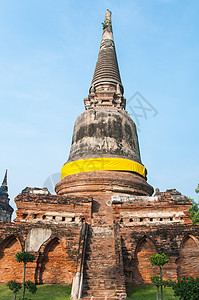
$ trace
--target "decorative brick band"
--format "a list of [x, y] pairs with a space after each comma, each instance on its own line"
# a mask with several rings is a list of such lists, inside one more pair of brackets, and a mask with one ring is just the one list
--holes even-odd
[[61, 173], [61, 177], [62, 179], [67, 176], [83, 172], [94, 171], [123, 171], [134, 172], [139, 174], [144, 177], [145, 177], [146, 170], [144, 166], [143, 165], [131, 160], [119, 158], [113, 158], [101, 157], [103, 158], [82, 159], [67, 163], [62, 167]]

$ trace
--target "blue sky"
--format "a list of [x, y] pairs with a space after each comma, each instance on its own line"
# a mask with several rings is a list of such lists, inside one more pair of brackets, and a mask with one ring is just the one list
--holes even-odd
[[[148, 111], [146, 119], [140, 117], [139, 137], [142, 160], [148, 170], [148, 182], [163, 191], [169, 188], [175, 188], [185, 195], [197, 198], [194, 191], [199, 182], [198, 135], [199, 89], [198, 79], [199, 75], [199, 2], [195, 0], [186, 1], [178, 0], [132, 0], [70, 1], [36, 0], [32, 1], [22, 0], [0, 0], [0, 107], [1, 115], [0, 119], [1, 133], [0, 176], [3, 180], [4, 170], [8, 169], [9, 192], [12, 206], [14, 197], [26, 186], [42, 187], [49, 176], [59, 173], [62, 166], [68, 158], [75, 119], [84, 111], [83, 99], [87, 96], [97, 59], [102, 31], [101, 23], [107, 8], [111, 10], [114, 35], [121, 75], [127, 100], [138, 91], [159, 112], [155, 117]], [[129, 112], [134, 103], [130, 101], [126, 107]], [[52, 181], [58, 180], [58, 176], [54, 175]]]

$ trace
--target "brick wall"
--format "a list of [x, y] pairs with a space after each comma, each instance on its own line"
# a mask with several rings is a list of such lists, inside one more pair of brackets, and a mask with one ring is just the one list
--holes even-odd
[[38, 252], [30, 252], [35, 255], [36, 259], [33, 263], [28, 263], [27, 266], [26, 279], [34, 281], [38, 283], [56, 283], [71, 284], [75, 272], [76, 260], [78, 248], [78, 241], [80, 229], [80, 226], [74, 224], [67, 227], [61, 226], [42, 224], [37, 224], [33, 225], [29, 223], [23, 224], [7, 224], [0, 226], [0, 236], [1, 234], [0, 243], [0, 283], [7, 283], [10, 279], [15, 279], [21, 282], [22, 280], [22, 264], [15, 261], [15, 254], [25, 250], [25, 241], [28, 234], [33, 228], [45, 228], [47, 227], [51, 229], [52, 233], [49, 239], [43, 243]]
[[151, 254], [164, 252], [170, 257], [170, 261], [163, 269], [163, 278], [175, 279], [179, 276], [189, 275], [198, 276], [199, 263], [198, 255], [199, 226], [193, 226], [188, 214], [190, 203], [188, 199], [174, 190], [158, 193], [154, 196], [127, 194], [126, 191], [130, 188], [125, 180], [119, 188], [117, 179], [113, 176], [112, 185], [110, 177], [103, 178], [104, 173], [100, 173], [100, 179], [93, 184], [93, 177], [85, 177], [78, 181], [69, 181], [68, 190], [65, 181], [63, 190], [68, 194], [50, 195], [19, 194], [16, 199], [17, 209], [16, 223], [1, 223], [0, 230], [0, 277], [1, 283], [6, 283], [11, 279], [22, 280], [22, 264], [15, 262], [16, 253], [26, 249], [37, 256], [34, 263], [27, 264], [27, 278], [38, 283], [55, 284], [53, 283], [71, 284], [76, 271], [81, 223], [86, 221], [89, 227], [83, 272], [84, 276], [84, 295], [107, 295], [111, 296], [125, 294], [125, 285], [146, 284], [150, 283], [150, 277], [156, 275], [159, 270], [155, 267], [151, 267], [149, 261]]

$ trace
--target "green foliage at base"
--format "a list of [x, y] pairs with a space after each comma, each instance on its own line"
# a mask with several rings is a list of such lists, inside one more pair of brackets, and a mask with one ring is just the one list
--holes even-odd
[[7, 285], [11, 291], [12, 290], [15, 294], [16, 293], [22, 288], [22, 284], [20, 283], [18, 283], [14, 280], [10, 280], [12, 281], [9, 281]]
[[167, 282], [167, 285], [171, 287], [174, 291], [174, 295], [179, 296], [179, 299], [184, 300], [198, 300], [199, 298], [199, 278], [198, 276], [195, 280], [193, 277], [188, 278], [184, 277], [185, 278], [180, 279], [179, 278], [177, 282], [171, 280]]
[[151, 277], [151, 280], [152, 284], [156, 286], [156, 287], [160, 287], [162, 285], [163, 287], [163, 280], [161, 280], [160, 276], [153, 276], [155, 277]]
[[[37, 288], [37, 293], [35, 294], [31, 294], [27, 289], [26, 294], [26, 299], [31, 300], [57, 300], [70, 300], [71, 286], [55, 285], [38, 285]], [[13, 299], [13, 292], [5, 285], [0, 285], [0, 299], [5, 300], [9, 300]], [[22, 293], [22, 289], [17, 295], [17, 299], [21, 299]]]
[[[26, 294], [26, 298], [28, 299], [35, 300], [69, 300], [70, 298], [71, 287], [69, 286], [57, 285], [40, 285], [38, 286], [37, 287], [37, 292], [36, 294], [32, 294], [27, 290]], [[138, 287], [128, 287], [127, 290], [128, 300], [152, 300], [156, 299], [156, 287], [152, 286], [142, 286]], [[13, 299], [13, 292], [5, 285], [0, 285], [0, 299], [6, 300], [10, 300]], [[178, 297], [174, 297], [174, 294], [172, 289], [167, 287], [168, 288], [164, 288], [164, 300], [175, 300], [179, 299]], [[20, 296], [21, 298], [22, 291], [20, 291], [17, 296], [17, 300]]]
[[[141, 286], [139, 287], [128, 287], [127, 290], [127, 299], [130, 300], [155, 300], [156, 298], [156, 287], [152, 286]], [[174, 297], [174, 294], [172, 289], [167, 287], [163, 289], [164, 296], [164, 300], [175, 300], [179, 299], [178, 297]]]
[[25, 286], [28, 290], [30, 292], [33, 294], [35, 294], [37, 290], [37, 288], [36, 284], [30, 281], [26, 281], [25, 284]]

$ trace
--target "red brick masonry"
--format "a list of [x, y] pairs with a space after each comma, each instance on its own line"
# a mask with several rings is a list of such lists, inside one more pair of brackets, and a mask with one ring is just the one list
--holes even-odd
[[[150, 284], [150, 277], [157, 274], [157, 269], [150, 266], [149, 259], [152, 254], [164, 252], [170, 257], [170, 262], [164, 267], [163, 276], [169, 279], [185, 276], [199, 276], [199, 226], [193, 226], [188, 214], [191, 203], [187, 198], [175, 190], [169, 190], [163, 193], [157, 193], [153, 196], [128, 194], [120, 192], [125, 186], [109, 184], [107, 189], [107, 179], [103, 177], [99, 178], [100, 188], [88, 183], [74, 180], [73, 188], [68, 189], [68, 195], [61, 195], [61, 190], [59, 195], [42, 194], [25, 192], [18, 195], [15, 200], [18, 208], [15, 223], [0, 223], [0, 283], [7, 283], [10, 279], [22, 280], [22, 264], [15, 262], [15, 254], [20, 251], [25, 250], [35, 254], [36, 258], [35, 262], [27, 265], [27, 278], [37, 283], [54, 284], [71, 284], [77, 268], [79, 253], [80, 230], [83, 222], [88, 223], [88, 236], [85, 251], [85, 258], [83, 268], [83, 295], [105, 296], [125, 295], [126, 285]], [[63, 183], [64, 189], [67, 189], [66, 183]]]

